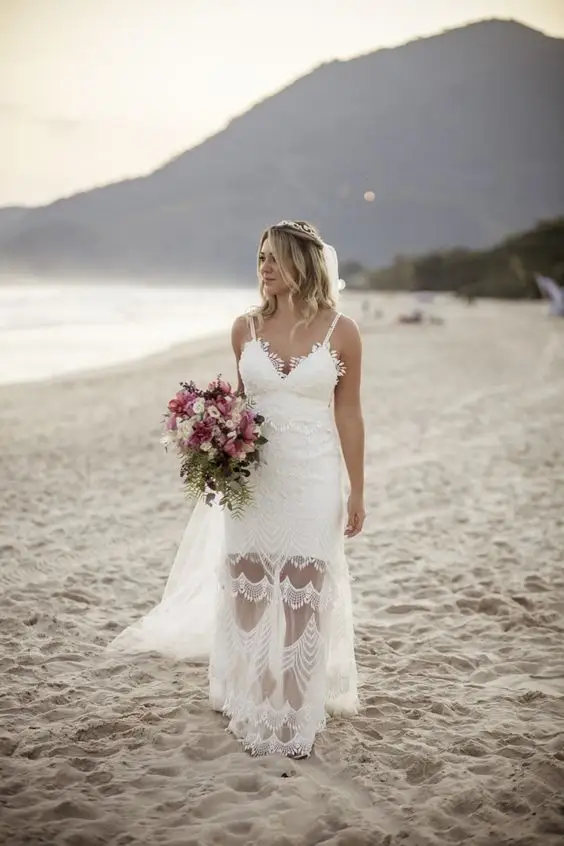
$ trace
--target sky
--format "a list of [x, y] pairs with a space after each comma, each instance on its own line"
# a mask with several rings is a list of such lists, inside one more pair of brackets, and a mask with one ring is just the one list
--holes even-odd
[[168, 159], [220, 130], [231, 118], [328, 60], [349, 58], [486, 17], [513, 18], [554, 36], [564, 37], [564, 0], [313, 0], [26, 0], [0, 0], [0, 205], [38, 205], [90, 187], [150, 172]]

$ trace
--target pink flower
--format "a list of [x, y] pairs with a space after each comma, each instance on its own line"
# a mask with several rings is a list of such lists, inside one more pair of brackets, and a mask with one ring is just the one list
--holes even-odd
[[182, 405], [180, 401], [175, 397], [168, 401], [168, 407], [169, 411], [175, 414], [182, 413]]
[[212, 442], [213, 421], [197, 421], [194, 426], [193, 431], [188, 441], [188, 445], [192, 448], [199, 449], [202, 444]]
[[215, 406], [223, 417], [227, 417], [230, 415], [232, 402], [232, 396], [219, 397], [215, 402]]
[[208, 390], [211, 391], [218, 389], [224, 394], [228, 395], [232, 393], [232, 389], [230, 384], [219, 377], [217, 379], [210, 382], [208, 386]]
[[175, 396], [169, 401], [168, 406], [169, 411], [178, 414], [183, 414], [187, 416], [191, 414], [193, 404], [196, 398], [193, 393], [183, 390], [182, 390], [177, 392]]
[[242, 419], [240, 426], [240, 432], [245, 442], [250, 443], [256, 440], [255, 424], [252, 412], [246, 411]]
[[172, 412], [166, 422], [166, 429], [176, 431], [177, 427], [177, 414]]
[[230, 439], [226, 441], [223, 447], [224, 452], [231, 457], [237, 458], [240, 457], [241, 451], [241, 442], [237, 439]]

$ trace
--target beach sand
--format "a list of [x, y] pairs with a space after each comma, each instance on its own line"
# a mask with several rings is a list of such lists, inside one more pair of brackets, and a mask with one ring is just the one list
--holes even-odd
[[356, 718], [331, 720], [311, 759], [293, 763], [277, 757], [251, 759], [225, 730], [226, 721], [208, 708], [205, 666], [186, 665], [153, 655], [131, 658], [103, 652], [111, 637], [158, 602], [188, 515], [173, 459], [158, 443], [164, 405], [180, 380], [234, 373], [227, 342], [208, 341], [107, 371], [0, 390], [0, 663], [2, 692], [0, 742], [0, 842], [10, 844], [218, 846], [354, 846], [452, 844], [562, 844], [564, 833], [564, 321], [550, 321], [540, 304], [479, 303], [472, 308], [447, 299], [440, 307], [445, 325], [397, 326], [398, 300], [388, 299], [382, 318], [364, 322], [364, 401], [367, 430], [367, 521], [364, 535], [348, 543], [355, 598], [362, 709]]

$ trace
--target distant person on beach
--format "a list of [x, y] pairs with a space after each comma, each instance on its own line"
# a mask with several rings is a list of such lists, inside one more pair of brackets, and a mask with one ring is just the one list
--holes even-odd
[[157, 651], [185, 660], [209, 655], [210, 704], [229, 719], [229, 728], [252, 755], [277, 754], [295, 759], [310, 756], [317, 733], [325, 727], [327, 714], [355, 714], [358, 705], [351, 590], [343, 540], [361, 533], [364, 521], [364, 429], [360, 397], [361, 343], [357, 325], [338, 311], [339, 281], [337, 255], [312, 225], [302, 221], [283, 221], [265, 230], [260, 240], [258, 258], [260, 305], [236, 320], [231, 333], [241, 391], [252, 399], [267, 425], [265, 456], [253, 479], [254, 499], [240, 517], [200, 503], [196, 507], [181, 544], [161, 604], [118, 637], [110, 647], [127, 651]]

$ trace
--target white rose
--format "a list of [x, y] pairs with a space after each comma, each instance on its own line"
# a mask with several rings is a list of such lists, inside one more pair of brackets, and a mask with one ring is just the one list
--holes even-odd
[[199, 414], [203, 413], [205, 409], [205, 403], [203, 399], [202, 398], [198, 398], [195, 402], [193, 406], [193, 409], [194, 413]]
[[210, 406], [208, 409], [208, 415], [213, 418], [217, 419], [221, 416], [219, 410], [214, 406]]
[[179, 423], [177, 428], [179, 436], [185, 439], [187, 439], [192, 435], [193, 431], [193, 422], [190, 420], [185, 420]]

